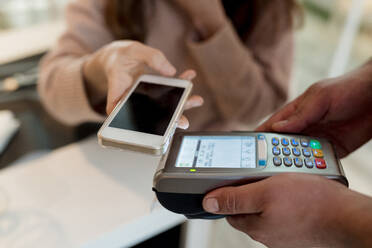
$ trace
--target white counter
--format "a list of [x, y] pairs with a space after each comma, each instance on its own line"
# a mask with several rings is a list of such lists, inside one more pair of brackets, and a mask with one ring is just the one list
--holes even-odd
[[[94, 248], [127, 247], [133, 245], [185, 221], [183, 216], [174, 214], [160, 207], [150, 211], [154, 196], [151, 190], [153, 174], [160, 158], [135, 153], [101, 148], [96, 142], [96, 138], [92, 137], [88, 140], [59, 149], [40, 159], [10, 167], [0, 171], [0, 196], [5, 194], [9, 204], [6, 212], [0, 215], [0, 246], [9, 248], [18, 247], [73, 247]], [[372, 174], [371, 158], [372, 152], [371, 142], [342, 161], [352, 189], [372, 196], [371, 178]], [[199, 221], [192, 221], [188, 228], [184, 247], [208, 247], [212, 222]], [[235, 243], [239, 238], [245, 242], [249, 242], [244, 235], [227, 226], [223, 230], [225, 243]]]
[[88, 140], [59, 149], [40, 159], [10, 167], [0, 172], [0, 193], [7, 196], [9, 205], [6, 212], [0, 215], [0, 247], [36, 247], [40, 248], [47, 247], [125, 247], [133, 245], [183, 222], [184, 216], [174, 214], [160, 207], [151, 212], [150, 210], [154, 197], [152, 190], [152, 177], [160, 158], [140, 154], [101, 148], [96, 142], [96, 138], [92, 137]]

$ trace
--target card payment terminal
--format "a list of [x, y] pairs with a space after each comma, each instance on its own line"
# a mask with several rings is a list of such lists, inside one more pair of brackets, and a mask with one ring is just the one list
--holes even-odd
[[154, 176], [153, 188], [160, 203], [169, 210], [184, 215], [189, 218], [215, 219], [224, 216], [206, 213], [201, 206], [204, 195], [214, 189], [225, 186], [240, 185], [257, 181], [283, 172], [299, 172], [325, 176], [330, 179], [336, 180], [348, 186], [348, 182], [345, 176], [341, 165], [335, 154], [331, 143], [324, 139], [299, 135], [271, 133], [241, 132], [214, 132], [210, 133], [202, 132], [187, 132], [175, 134], [173, 142], [167, 157], [164, 156]]

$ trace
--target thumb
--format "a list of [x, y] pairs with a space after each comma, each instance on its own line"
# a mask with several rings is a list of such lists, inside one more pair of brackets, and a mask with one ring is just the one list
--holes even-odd
[[215, 190], [205, 196], [203, 200], [203, 207], [206, 211], [211, 213], [231, 215], [240, 214], [252, 214], [261, 212], [263, 207], [264, 201], [264, 187], [262, 182], [254, 183], [237, 187], [226, 187]]
[[107, 98], [106, 111], [108, 115], [112, 112], [116, 105], [120, 100], [130, 89], [134, 81], [133, 77], [130, 75], [126, 73], [122, 73], [120, 74], [116, 74], [110, 75], [110, 76], [108, 80], [108, 89]]

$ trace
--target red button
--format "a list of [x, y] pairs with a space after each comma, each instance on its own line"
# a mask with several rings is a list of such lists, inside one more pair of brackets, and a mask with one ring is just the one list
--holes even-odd
[[317, 158], [316, 160], [315, 158], [315, 163], [317, 168], [321, 169], [325, 169], [326, 167], [326, 163], [324, 159]]

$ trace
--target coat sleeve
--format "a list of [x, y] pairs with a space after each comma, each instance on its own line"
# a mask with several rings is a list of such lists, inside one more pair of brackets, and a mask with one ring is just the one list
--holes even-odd
[[40, 66], [40, 72], [38, 84], [38, 91], [44, 105], [50, 114], [60, 121], [66, 124], [73, 125], [88, 121], [102, 121], [104, 117], [94, 111], [90, 103], [86, 92], [84, 80], [82, 73], [82, 67], [87, 58], [95, 51], [114, 40], [109, 30], [105, 26], [103, 15], [104, 0], [77, 0], [70, 3], [67, 7], [65, 13], [66, 29], [55, 46], [43, 59]]

